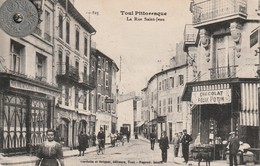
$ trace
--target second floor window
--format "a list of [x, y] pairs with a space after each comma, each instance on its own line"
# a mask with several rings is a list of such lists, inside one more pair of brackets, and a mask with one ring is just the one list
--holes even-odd
[[37, 53], [36, 56], [36, 78], [43, 81], [44, 80], [46, 80], [46, 68], [47, 70], [46, 65], [46, 57], [42, 55]]
[[88, 41], [86, 37], [84, 39], [84, 55], [86, 55], [87, 57], [88, 53], [87, 55], [88, 49]]
[[184, 76], [183, 75], [179, 75], [179, 85], [184, 85]]
[[65, 105], [68, 106], [69, 106], [69, 96], [70, 98], [69, 93], [69, 87], [65, 87]]
[[171, 83], [171, 88], [174, 88], [174, 77], [170, 77]]
[[181, 112], [182, 110], [182, 106], [181, 97], [179, 97], [181, 96], [177, 97], [177, 112]]
[[12, 59], [11, 69], [13, 72], [20, 73], [22, 72], [22, 66], [21, 64], [23, 60], [24, 54], [23, 56], [24, 52], [24, 46], [12, 41], [11, 42], [11, 61]]
[[75, 46], [76, 50], [80, 51], [79, 50], [79, 32], [80, 31], [76, 30], [76, 41]]
[[66, 41], [69, 45], [70, 41], [70, 23], [68, 20], [66, 23]]
[[78, 108], [79, 98], [78, 94], [79, 95], [78, 93], [78, 89], [76, 87], [75, 92], [75, 108]]
[[107, 74], [106, 72], [105, 77], [105, 85], [107, 89], [109, 86], [109, 85], [108, 72]]
[[59, 37], [62, 38], [63, 38], [63, 17], [60, 13], [59, 18]]

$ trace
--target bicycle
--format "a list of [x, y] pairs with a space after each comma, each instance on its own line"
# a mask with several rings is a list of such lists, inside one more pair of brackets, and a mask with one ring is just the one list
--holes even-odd
[[97, 152], [98, 156], [100, 153], [104, 154], [105, 148], [104, 143], [104, 139], [98, 139], [97, 150]]

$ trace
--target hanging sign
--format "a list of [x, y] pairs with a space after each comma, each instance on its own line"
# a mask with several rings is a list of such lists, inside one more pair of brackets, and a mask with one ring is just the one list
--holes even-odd
[[224, 89], [222, 90], [218, 90], [202, 91], [198, 91], [192, 92], [192, 95], [191, 100], [193, 104], [203, 105], [204, 104], [220, 104], [231, 103], [231, 89]]

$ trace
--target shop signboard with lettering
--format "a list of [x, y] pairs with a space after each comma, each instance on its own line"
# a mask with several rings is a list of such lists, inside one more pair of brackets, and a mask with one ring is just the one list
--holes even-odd
[[231, 103], [231, 89], [225, 89], [221, 90], [216, 90], [202, 91], [198, 91], [192, 92], [191, 102], [194, 104], [200, 105], [207, 104], [220, 104]]

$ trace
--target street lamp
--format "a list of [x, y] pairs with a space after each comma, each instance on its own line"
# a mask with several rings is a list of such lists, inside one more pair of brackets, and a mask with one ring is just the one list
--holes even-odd
[[31, 1], [35, 6], [38, 12], [38, 15], [39, 19], [38, 23], [41, 23], [42, 21], [40, 18], [43, 12], [44, 1], [46, 0], [31, 0]]

